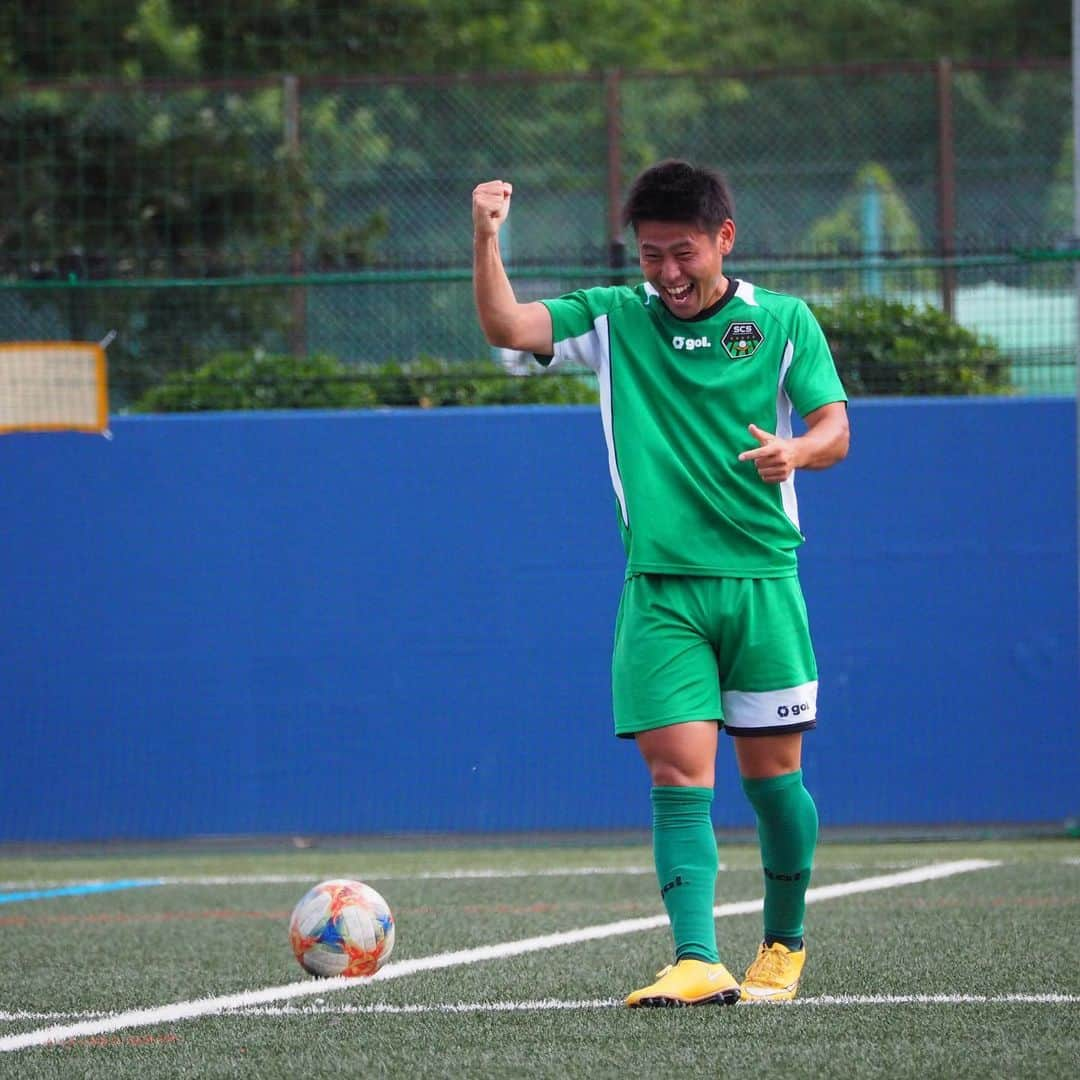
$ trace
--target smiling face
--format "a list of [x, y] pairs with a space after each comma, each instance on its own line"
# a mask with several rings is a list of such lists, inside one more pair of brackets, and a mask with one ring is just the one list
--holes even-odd
[[722, 271], [723, 259], [731, 250], [734, 242], [735, 228], [733, 221], [727, 218], [712, 237], [695, 224], [682, 222], [642, 221], [637, 225], [637, 240], [640, 266], [647, 281], [656, 288], [666, 307], [677, 317], [685, 319], [693, 318], [721, 298], [727, 289], [728, 282]]

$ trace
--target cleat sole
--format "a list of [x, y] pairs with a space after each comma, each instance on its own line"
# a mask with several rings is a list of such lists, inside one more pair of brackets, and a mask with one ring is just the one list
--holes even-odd
[[643, 998], [628, 1007], [632, 1008], [647, 1007], [651, 1008], [680, 1007], [691, 1007], [703, 1005], [734, 1005], [740, 1001], [740, 991], [737, 986], [700, 999], [689, 1001], [663, 996], [659, 996]]

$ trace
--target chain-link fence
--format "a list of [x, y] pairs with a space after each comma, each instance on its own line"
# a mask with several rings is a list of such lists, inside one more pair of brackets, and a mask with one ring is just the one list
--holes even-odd
[[1033, 392], [1071, 392], [1076, 338], [1072, 208], [1071, 85], [1067, 61], [1019, 65], [901, 64], [804, 72], [378, 79], [283, 76], [208, 82], [41, 82], [17, 86], [0, 101], [0, 338], [93, 338], [118, 329], [110, 355], [120, 401], [132, 400], [173, 369], [194, 367], [221, 351], [256, 348], [298, 354], [326, 352], [352, 364], [431, 355], [457, 361], [487, 354], [473, 315], [468, 278], [471, 188], [479, 181], [501, 175], [516, 184], [504, 250], [523, 297], [549, 295], [620, 274], [628, 238], [618, 224], [619, 201], [637, 170], [663, 156], [682, 156], [723, 169], [733, 185], [739, 234], [731, 272], [826, 304], [860, 294], [937, 307], [1000, 348], [1012, 374], [1010, 387]]
[[[0, 324], [10, 340], [99, 340], [114, 329], [118, 333], [109, 350], [111, 384], [118, 407], [133, 402], [174, 370], [193, 370], [222, 354], [259, 349], [270, 354], [325, 355], [362, 367], [429, 356], [462, 362], [491, 356], [473, 315], [470, 274], [467, 269], [450, 269], [223, 280], [39, 282], [0, 287]], [[941, 278], [952, 276], [954, 320], [996, 352], [1005, 376], [993, 384], [995, 392], [1073, 394], [1077, 329], [1076, 261], [1063, 255], [1018, 255], [956, 257], [947, 263], [935, 258], [731, 262], [730, 271], [765, 287], [805, 296], [828, 327], [829, 314], [861, 298], [900, 303], [919, 310], [940, 309]], [[525, 268], [516, 277], [521, 297], [548, 296], [612, 279], [610, 269], [583, 265]], [[947, 372], [907, 386], [908, 393], [986, 391], [991, 385], [949, 384]], [[856, 393], [897, 393], [883, 370], [878, 377], [871, 368], [852, 388]], [[863, 319], [883, 317], [863, 309]]]

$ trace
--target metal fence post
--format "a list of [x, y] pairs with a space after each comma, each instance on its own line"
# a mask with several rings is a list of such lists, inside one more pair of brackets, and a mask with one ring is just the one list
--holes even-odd
[[938, 163], [937, 186], [938, 220], [938, 250], [943, 262], [941, 277], [941, 295], [942, 309], [950, 318], [954, 315], [955, 271], [951, 261], [955, 251], [955, 146], [953, 122], [952, 83], [952, 61], [943, 56], [937, 61], [936, 75], [938, 126]]
[[[1080, 245], [1080, 0], [1072, 0], [1071, 71], [1072, 83], [1073, 177], [1073, 223], [1071, 245], [1074, 258]], [[1075, 327], [1074, 331], [1073, 356], [1075, 366], [1076, 402], [1077, 413], [1080, 420], [1080, 261], [1074, 261], [1073, 276], [1075, 293], [1074, 306]], [[1076, 456], [1077, 468], [1078, 520], [1077, 527], [1080, 536], [1080, 427], [1078, 427]], [[1078, 560], [1080, 560], [1080, 545], [1078, 545]], [[1076, 613], [1080, 618], [1080, 606]]]
[[[299, 77], [289, 74], [282, 78], [283, 139], [286, 163], [289, 167], [289, 174], [295, 176], [299, 171], [301, 149]], [[295, 285], [289, 291], [290, 316], [288, 333], [289, 350], [294, 357], [303, 357], [307, 351], [306, 331], [307, 315], [307, 288], [303, 285]], [[289, 259], [289, 273], [295, 277], [304, 273], [304, 254], [300, 229], [293, 239]], [[296, 197], [295, 191], [291, 196]]]
[[609, 262], [612, 284], [623, 284], [625, 280], [626, 248], [623, 238], [623, 229], [621, 219], [621, 71], [616, 69], [607, 73], [605, 80], [605, 97], [607, 156], [607, 193]]

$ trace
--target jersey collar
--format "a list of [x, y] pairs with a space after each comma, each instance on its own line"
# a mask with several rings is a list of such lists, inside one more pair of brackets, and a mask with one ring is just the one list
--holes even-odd
[[692, 317], [685, 319], [675, 315], [665, 306], [656, 289], [648, 283], [645, 283], [646, 293], [651, 296], [655, 296], [663, 312], [678, 323], [694, 323], [707, 320], [715, 316], [735, 295], [740, 284], [739, 279], [729, 277], [727, 287], [723, 295], [711, 305]]

